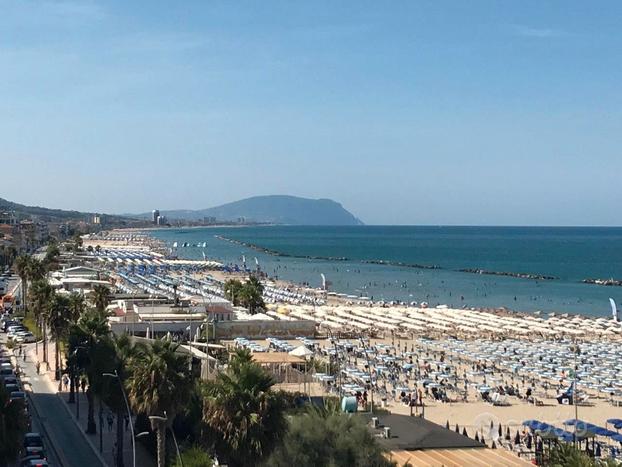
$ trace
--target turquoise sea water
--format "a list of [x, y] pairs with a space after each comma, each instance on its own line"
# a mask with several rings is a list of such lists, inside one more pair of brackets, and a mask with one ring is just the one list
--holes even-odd
[[[254, 257], [269, 275], [319, 287], [321, 283], [320, 273], [324, 273], [335, 291], [370, 296], [377, 300], [428, 301], [431, 305], [446, 304], [456, 306], [505, 307], [522, 311], [554, 311], [606, 316], [610, 313], [608, 298], [613, 297], [619, 304], [622, 300], [622, 287], [609, 287], [580, 283], [585, 278], [622, 279], [622, 228], [434, 227], [386, 226], [325, 227], [263, 226], [259, 227], [229, 228], [173, 229], [155, 231], [151, 234], [170, 245], [174, 242], [195, 244], [207, 241], [207, 248], [187, 247], [176, 250], [180, 257], [201, 258], [204, 250], [207, 256], [228, 263], [241, 264], [241, 256], [245, 256], [249, 266], [254, 267]], [[460, 269], [482, 269], [488, 271], [555, 277], [551, 281], [459, 272]], [[276, 256], [242, 245], [219, 239], [217, 235], [240, 242], [251, 244], [290, 256]], [[365, 261], [383, 261], [390, 264], [371, 264]], [[398, 262], [412, 267], [397, 266]]]

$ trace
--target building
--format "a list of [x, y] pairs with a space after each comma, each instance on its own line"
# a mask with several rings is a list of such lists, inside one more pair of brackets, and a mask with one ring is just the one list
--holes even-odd
[[17, 225], [19, 237], [19, 249], [25, 251], [32, 251], [45, 243], [49, 237], [49, 229], [47, 223], [36, 222], [28, 220], [23, 220]]
[[163, 298], [141, 298], [129, 298], [117, 300], [114, 304], [114, 317], [110, 318], [111, 329], [115, 334], [129, 333], [133, 335], [152, 336], [163, 335], [167, 333], [189, 333], [194, 336], [206, 320], [205, 307], [187, 304], [176, 305]]
[[159, 210], [155, 209], [152, 212], [152, 222], [153, 224], [157, 224], [158, 220], [159, 216], [160, 218], [160, 214]]
[[0, 224], [13, 226], [17, 225], [17, 218], [14, 211], [6, 211], [4, 212], [0, 212]]
[[165, 216], [161, 215], [158, 215], [156, 219], [156, 225], [162, 226], [167, 224], [167, 220]]
[[478, 441], [436, 424], [421, 417], [392, 414], [380, 414], [373, 416], [369, 414], [361, 414], [369, 423], [369, 429], [387, 451], [387, 457], [401, 465], [407, 464], [416, 467], [433, 467], [467, 465], [480, 465], [506, 467], [517, 467], [533, 465], [531, 463], [504, 449], [490, 449]]

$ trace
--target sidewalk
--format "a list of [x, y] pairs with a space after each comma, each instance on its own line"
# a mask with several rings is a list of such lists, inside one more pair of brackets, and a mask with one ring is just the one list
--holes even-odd
[[[54, 366], [53, 359], [55, 348], [53, 343], [48, 343], [48, 358], [51, 362], [49, 371], [43, 371], [45, 364], [41, 363], [41, 375], [45, 374], [49, 384], [57, 392], [57, 396], [62, 402], [74, 423], [78, 426], [95, 452], [99, 454], [106, 466], [115, 466], [115, 457], [114, 452], [116, 441], [116, 417], [113, 413], [114, 422], [111, 430], [109, 430], [107, 420], [110, 411], [105, 404], [102, 404], [103, 410], [102, 424], [100, 427], [99, 414], [99, 401], [96, 397], [94, 401], [95, 413], [95, 421], [97, 425], [97, 434], [85, 434], [88, 415], [88, 403], [86, 395], [80, 390], [76, 392], [75, 403], [69, 403], [69, 391], [58, 392], [58, 382], [54, 380]], [[128, 424], [124, 429], [123, 455], [125, 467], [133, 467], [133, 455], [131, 430]], [[142, 467], [154, 466], [155, 462], [147, 450], [137, 440], [136, 445], [136, 465]], [[38, 357], [35, 353], [33, 344], [31, 358], [42, 358], [42, 350], [40, 345]], [[101, 430], [102, 448], [100, 452], [100, 432]]]
[[17, 357], [17, 362], [20, 367], [22, 383], [28, 395], [28, 402], [32, 410], [33, 418], [33, 428], [38, 430], [42, 433], [46, 446], [46, 452], [51, 461], [51, 465], [63, 467], [67, 467], [83, 465], [91, 467], [98, 467], [106, 465], [91, 448], [67, 411], [65, 406], [56, 394], [56, 385], [45, 375], [37, 374], [35, 367], [35, 360], [34, 344], [28, 344], [23, 347], [26, 352], [27, 358]]

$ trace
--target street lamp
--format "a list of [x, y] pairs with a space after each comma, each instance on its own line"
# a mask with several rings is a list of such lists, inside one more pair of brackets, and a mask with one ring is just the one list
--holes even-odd
[[131, 414], [128, 401], [124, 390], [122, 382], [118, 374], [117, 370], [115, 370], [114, 373], [102, 373], [102, 376], [116, 378], [119, 382], [120, 387], [128, 413], [130, 427], [132, 440], [133, 462], [133, 467], [136, 467], [136, 453], [134, 435], [134, 429], [132, 421]]
[[577, 448], [577, 432], [578, 412], [577, 389], [577, 374], [578, 370], [577, 359], [577, 355], [581, 353], [581, 349], [578, 345], [576, 338], [574, 343], [571, 347], [573, 353], [574, 359], [574, 377], [573, 390], [572, 394], [575, 416], [574, 431], [573, 435], [574, 441], [574, 447]]
[[[182, 456], [181, 458], [179, 447], [176, 438], [175, 434], [172, 428], [169, 429], [171, 433], [173, 438], [177, 453], [178, 458], [181, 466], [182, 467], [184, 466]], [[165, 430], [169, 428], [166, 424], [167, 420], [168, 422], [168, 418], [166, 415], [166, 411], [164, 411], [164, 417], [160, 416], [157, 416], [153, 415], [148, 417], [151, 421], [156, 420], [165, 423]]]

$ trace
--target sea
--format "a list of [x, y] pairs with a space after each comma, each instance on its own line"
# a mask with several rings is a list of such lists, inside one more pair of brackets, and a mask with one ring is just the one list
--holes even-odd
[[171, 247], [177, 242], [176, 254], [182, 258], [202, 259], [204, 255], [230, 266], [254, 268], [258, 266], [269, 276], [315, 287], [321, 287], [323, 273], [332, 291], [371, 298], [376, 301], [426, 302], [431, 306], [443, 304], [453, 307], [506, 308], [516, 311], [570, 313], [597, 316], [611, 316], [610, 296], [619, 305], [622, 301], [622, 287], [582, 283], [584, 279], [622, 279], [622, 228], [544, 227], [370, 226], [246, 226], [242, 227], [175, 228], [154, 230], [149, 233]]

